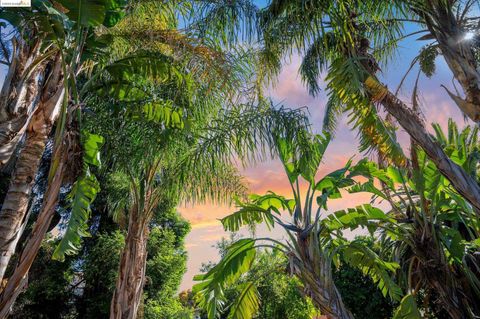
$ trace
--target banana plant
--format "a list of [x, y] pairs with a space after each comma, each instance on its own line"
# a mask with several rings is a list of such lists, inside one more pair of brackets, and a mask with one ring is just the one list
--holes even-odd
[[[323, 315], [333, 318], [354, 318], [346, 307], [332, 277], [332, 267], [339, 262], [339, 253], [343, 255], [346, 262], [360, 269], [374, 280], [385, 295], [389, 295], [393, 300], [400, 300], [403, 294], [391, 277], [399, 267], [396, 262], [387, 262], [380, 259], [378, 255], [359, 241], [349, 241], [344, 238], [343, 230], [369, 226], [373, 232], [377, 223], [392, 219], [379, 209], [368, 204], [360, 205], [351, 209], [339, 211], [327, 216], [327, 202], [331, 199], [342, 198], [342, 189], [359, 185], [354, 178], [365, 175], [369, 168], [369, 162], [364, 160], [355, 165], [350, 161], [342, 168], [317, 179], [318, 169], [331, 137], [327, 134], [313, 136], [305, 135], [303, 139], [292, 139], [276, 136], [276, 147], [292, 190], [293, 198], [289, 198], [270, 192], [264, 195], [250, 195], [246, 201], [236, 200], [237, 211], [220, 220], [226, 231], [238, 231], [240, 227], [264, 223], [268, 228], [279, 227], [286, 233], [286, 240], [280, 241], [270, 237], [241, 239], [230, 246], [224, 258], [207, 273], [196, 276], [195, 280], [201, 282], [194, 286], [194, 291], [198, 296], [200, 306], [206, 310], [209, 319], [216, 318], [225, 309], [225, 299], [223, 294], [224, 288], [250, 270], [258, 249], [268, 248], [277, 250], [285, 254], [289, 261], [288, 269], [291, 274], [299, 278], [306, 294]], [[254, 283], [244, 283], [239, 294], [239, 299], [229, 306], [229, 318], [253, 318], [260, 302]], [[306, 194], [301, 194], [301, 185], [306, 185]]]
[[[399, 283], [407, 292], [396, 312], [395, 318], [411, 318], [420, 316], [420, 311], [433, 313], [446, 312], [452, 318], [474, 318], [480, 314], [477, 301], [480, 296], [480, 261], [478, 257], [480, 224], [474, 208], [461, 196], [455, 190], [425, 153], [413, 146], [411, 169], [400, 169], [391, 167], [386, 170], [378, 170], [372, 167], [370, 172], [382, 176], [384, 189], [379, 188], [371, 181], [379, 179], [370, 174], [370, 181], [351, 189], [352, 192], [363, 191], [370, 192], [377, 198], [382, 195], [393, 206], [388, 215], [396, 219], [394, 223], [387, 222], [382, 225], [381, 242], [385, 255], [402, 266], [397, 273]], [[478, 128], [468, 126], [460, 131], [451, 119], [445, 134], [438, 123], [433, 125], [435, 139], [453, 161], [469, 173], [473, 180], [479, 181], [478, 169], [479, 159]]]

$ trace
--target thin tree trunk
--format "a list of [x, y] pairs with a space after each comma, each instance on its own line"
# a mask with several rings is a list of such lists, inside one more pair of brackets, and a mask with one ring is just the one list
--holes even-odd
[[445, 153], [440, 145], [434, 141], [426, 130], [423, 123], [417, 115], [384, 86], [372, 77], [369, 77], [365, 82], [365, 86], [375, 100], [382, 104], [387, 112], [393, 116], [400, 125], [410, 136], [425, 152], [439, 170], [451, 183], [458, 193], [468, 200], [476, 209], [476, 211], [480, 211], [480, 187], [473, 178], [469, 175], [459, 166], [452, 161]]
[[120, 262], [118, 276], [116, 284], [116, 288], [112, 298], [110, 312], [110, 319], [133, 319], [137, 318], [138, 309], [141, 303], [145, 279], [145, 275], [147, 255], [147, 249], [148, 229], [147, 221], [142, 218], [137, 218], [137, 214], [131, 212], [129, 219], [128, 231], [125, 245]]
[[52, 157], [58, 159], [58, 164], [52, 177], [45, 193], [41, 211], [29, 237], [21, 253], [16, 267], [12, 275], [8, 280], [7, 284], [0, 296], [0, 319], [3, 319], [7, 317], [16, 299], [25, 287], [29, 270], [33, 263], [37, 255], [55, 212], [58, 201], [59, 194], [65, 172], [65, 167], [67, 156], [67, 143], [63, 142]]
[[0, 213], [0, 280], [4, 278], [5, 272], [11, 258], [15, 251], [16, 243], [15, 239], [19, 232], [27, 210], [31, 192], [48, 137], [52, 129], [53, 123], [60, 107], [63, 97], [63, 88], [58, 88], [56, 94], [46, 101], [41, 102], [33, 116], [28, 129], [25, 144], [16, 163], [11, 182]]

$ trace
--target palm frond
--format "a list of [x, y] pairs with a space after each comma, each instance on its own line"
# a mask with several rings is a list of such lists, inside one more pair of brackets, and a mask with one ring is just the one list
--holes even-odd
[[423, 317], [418, 309], [418, 307], [416, 301], [416, 296], [412, 294], [406, 294], [402, 299], [394, 314], [393, 319], [415, 319]]
[[249, 42], [256, 38], [257, 34], [256, 28], [258, 11], [257, 6], [251, 1], [247, 0], [243, 0], [225, 1], [227, 0], [215, 1], [208, 0], [206, 1], [197, 1], [192, 7], [192, 12], [190, 18], [192, 22], [189, 28], [189, 32], [195, 34], [201, 38], [212, 39], [218, 39], [219, 43], [226, 46], [237, 44], [241, 41]]
[[250, 201], [245, 203], [238, 200], [236, 202], [237, 207], [241, 208], [232, 214], [221, 219], [222, 224], [226, 230], [233, 232], [238, 231], [242, 226], [258, 224], [263, 222], [269, 228], [273, 228], [275, 222], [274, 217], [274, 213], [279, 217], [282, 211], [286, 210], [291, 214], [293, 213], [296, 203], [293, 199], [287, 199], [282, 196], [272, 193], [270, 193], [262, 196], [250, 195]]
[[244, 164], [263, 160], [276, 156], [275, 136], [296, 136], [309, 129], [308, 122], [303, 110], [291, 110], [283, 108], [277, 109], [267, 102], [257, 105], [241, 105], [224, 111], [204, 129], [205, 133], [199, 136], [197, 144], [182, 161], [188, 166], [202, 165], [214, 167], [216, 163], [232, 163], [235, 157]]

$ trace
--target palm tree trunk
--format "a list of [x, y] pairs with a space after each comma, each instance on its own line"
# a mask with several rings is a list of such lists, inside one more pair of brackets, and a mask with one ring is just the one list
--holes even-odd
[[0, 295], [0, 319], [6, 318], [18, 296], [22, 291], [26, 283], [29, 270], [32, 265], [39, 250], [46, 233], [49, 227], [57, 205], [60, 189], [62, 185], [65, 172], [65, 167], [67, 156], [67, 143], [63, 143], [55, 152], [53, 157], [58, 159], [58, 164], [52, 177], [45, 193], [41, 211], [29, 237], [21, 253], [17, 264], [11, 277], [9, 278], [5, 288]]
[[415, 142], [415, 143], [421, 147], [443, 175], [449, 180], [456, 191], [469, 201], [476, 209], [476, 211], [480, 211], [480, 187], [473, 178], [469, 175], [459, 166], [452, 161], [445, 153], [440, 145], [434, 141], [426, 130], [423, 123], [417, 115], [384, 86], [371, 76], [364, 83], [374, 100], [382, 104], [387, 112], [393, 116], [396, 120]]
[[118, 276], [116, 284], [116, 288], [112, 298], [110, 312], [110, 319], [136, 319], [138, 311], [141, 302], [145, 280], [145, 275], [147, 255], [148, 224], [144, 217], [137, 218], [137, 214], [131, 212], [129, 216], [129, 222], [125, 248], [124, 248], [120, 262]]
[[46, 101], [41, 102], [34, 114], [28, 128], [25, 144], [16, 163], [11, 182], [0, 213], [0, 280], [4, 278], [5, 272], [16, 247], [16, 240], [27, 211], [31, 192], [43, 152], [54, 121], [60, 107], [63, 97], [63, 88], [57, 88], [56, 94]]

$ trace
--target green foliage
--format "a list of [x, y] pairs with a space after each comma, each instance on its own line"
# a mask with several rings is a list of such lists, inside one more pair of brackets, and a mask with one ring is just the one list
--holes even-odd
[[[341, 293], [343, 300], [355, 318], [367, 318], [378, 319], [391, 318], [396, 304], [389, 297], [385, 297], [370, 277], [363, 274], [362, 270], [355, 266], [351, 266], [346, 261], [341, 253], [339, 267], [334, 270], [333, 276], [337, 287]], [[358, 237], [354, 240], [361, 241], [361, 245], [377, 252], [375, 237]]]
[[[384, 261], [374, 252], [359, 241], [349, 242], [342, 234], [342, 230], [366, 227], [373, 233], [380, 223], [395, 221], [379, 209], [367, 204], [345, 211], [337, 212], [325, 218], [321, 219], [321, 210], [326, 208], [327, 199], [341, 198], [341, 189], [358, 185], [353, 178], [359, 176], [368, 176], [370, 184], [375, 176], [386, 180], [389, 175], [376, 169], [375, 165], [363, 160], [354, 166], [350, 161], [342, 168], [328, 174], [317, 180], [317, 171], [329, 141], [329, 136], [311, 136], [305, 133], [300, 140], [276, 137], [276, 146], [292, 189], [294, 199], [287, 199], [272, 192], [263, 196], [252, 195], [245, 201], [237, 201], [238, 211], [222, 219], [222, 224], [226, 230], [236, 231], [242, 226], [265, 222], [269, 228], [278, 225], [286, 232], [287, 240], [279, 241], [272, 238], [244, 239], [234, 241], [220, 262], [206, 273], [195, 278], [200, 283], [195, 285], [193, 292], [198, 294], [199, 305], [206, 310], [209, 319], [214, 318], [220, 313], [236, 312], [240, 309], [244, 319], [253, 318], [258, 301], [254, 298], [247, 300], [235, 300], [231, 309], [225, 303], [227, 294], [225, 288], [244, 274], [254, 268], [255, 248], [268, 247], [282, 252], [288, 259], [289, 267], [308, 291], [312, 291], [313, 287], [335, 298], [342, 298], [337, 295], [330, 268], [342, 256], [347, 263], [361, 270], [363, 274], [370, 277], [384, 295], [399, 301], [403, 292], [391, 277], [399, 267], [397, 263]], [[300, 178], [309, 183], [307, 193], [304, 198], [299, 189]], [[279, 218], [283, 212], [288, 212], [293, 222], [286, 222]], [[244, 285], [259, 283], [258, 278], [243, 281]], [[319, 301], [316, 305], [319, 309], [328, 309], [328, 306]], [[317, 208], [313, 206], [316, 192], [321, 193], [317, 197]], [[242, 294], [238, 292], [235, 298], [243, 298]], [[249, 257], [245, 251], [253, 252]]]
[[102, 136], [89, 133], [85, 133], [82, 140], [83, 142], [84, 153], [83, 157], [84, 173], [74, 184], [66, 199], [70, 202], [69, 207], [71, 211], [66, 231], [52, 257], [52, 258], [60, 261], [64, 260], [66, 254], [73, 254], [77, 253], [81, 246], [81, 238], [90, 236], [88, 229], [88, 221], [91, 214], [91, 210], [90, 206], [95, 199], [97, 194], [100, 190], [100, 186], [95, 176], [90, 173], [89, 165], [100, 166], [100, 148], [104, 141]]
[[[238, 305], [240, 309], [244, 306], [238, 304], [238, 299], [241, 295], [242, 290], [248, 285], [254, 285], [258, 295], [260, 303], [256, 314], [252, 314], [253, 318], [299, 319], [311, 319], [316, 312], [310, 300], [303, 295], [301, 284], [298, 279], [289, 275], [286, 270], [286, 266], [288, 262], [285, 256], [274, 250], [263, 250], [257, 252], [257, 256], [250, 270], [236, 281], [225, 287], [224, 293], [225, 299], [225, 309], [220, 313], [220, 318], [227, 318], [232, 315], [233, 305]], [[232, 233], [229, 239], [222, 238], [216, 245], [221, 256], [225, 256], [230, 245], [238, 240], [238, 236]], [[210, 264], [209, 267], [204, 267], [207, 271], [215, 266]], [[248, 315], [240, 318], [251, 318], [252, 316]], [[251, 303], [247, 303], [248, 308]], [[257, 303], [252, 302], [253, 306]]]
[[73, 21], [77, 22], [81, 27], [97, 26], [103, 23], [107, 26], [113, 26], [116, 20], [114, 17], [119, 17], [120, 10], [127, 3], [123, 0], [84, 0], [80, 1], [66, 0], [59, 0], [58, 2], [68, 10], [67, 16]]
[[99, 185], [97, 179], [88, 172], [75, 182], [67, 198], [67, 200], [71, 201], [71, 215], [65, 232], [52, 257], [53, 259], [63, 261], [66, 254], [74, 254], [79, 251], [81, 244], [81, 238], [90, 236], [88, 229], [88, 223], [91, 213], [90, 205], [94, 200], [99, 190]]
[[38, 255], [29, 272], [29, 283], [25, 293], [21, 294], [14, 307], [9, 317], [17, 319], [26, 318], [38, 319], [45, 318], [59, 319], [68, 317], [69, 314], [75, 313], [73, 305], [75, 285], [79, 279], [76, 275], [72, 266], [73, 262], [71, 256], [64, 262], [52, 260], [52, 255], [57, 244], [57, 241], [51, 240], [44, 241]]
[[[193, 280], [202, 282], [195, 285], [192, 290], [195, 294], [199, 294], [198, 304], [207, 311], [208, 319], [215, 319], [222, 310], [225, 300], [222, 292], [228, 284], [232, 284], [251, 268], [253, 262], [256, 255], [254, 244], [256, 240], [250, 239], [240, 239], [234, 243], [228, 248], [226, 253], [222, 260], [205, 274], [195, 276]], [[255, 299], [251, 299], [237, 305], [249, 306], [249, 313], [254, 313], [253, 308], [258, 303]], [[248, 301], [255, 301], [255, 303], [250, 305], [245, 302]]]
[[184, 246], [184, 239], [190, 230], [190, 226], [188, 222], [181, 217], [175, 210], [158, 212], [158, 216], [154, 221], [147, 245], [148, 256], [150, 256], [147, 262], [147, 283], [145, 287], [145, 292], [149, 298], [156, 298], [160, 301], [174, 295], [178, 286], [180, 285], [182, 277], [186, 269], [186, 252]]
[[395, 282], [391, 274], [395, 272], [400, 266], [394, 262], [388, 262], [381, 260], [375, 252], [362, 243], [353, 242], [349, 244], [347, 248], [342, 251], [344, 260], [352, 266], [360, 269], [364, 275], [370, 277], [375, 284], [377, 284], [384, 297], [388, 296], [395, 301], [399, 301], [403, 294], [402, 290]]
[[84, 132], [82, 140], [83, 152], [83, 160], [85, 164], [92, 165], [99, 167], [101, 165], [100, 152], [101, 148], [104, 143], [104, 139], [102, 136], [94, 134], [88, 132]]
[[184, 307], [177, 299], [170, 297], [166, 300], [154, 299], [150, 299], [146, 300], [143, 311], [144, 311], [144, 318], [149, 319], [193, 319], [193, 309]]
[[182, 305], [176, 296], [178, 287], [186, 270], [186, 263], [187, 257], [184, 245], [184, 238], [190, 229], [190, 225], [177, 213], [174, 210], [159, 212], [154, 220], [155, 226], [152, 228], [147, 245], [148, 254], [146, 274], [146, 284], [144, 290], [144, 318], [149, 319], [164, 319], [191, 318], [192, 314], [192, 310]]
[[377, 221], [393, 221], [393, 219], [387, 215], [381, 210], [368, 204], [364, 204], [355, 208], [349, 208], [346, 210], [341, 210], [328, 215], [323, 222], [327, 228], [331, 231], [342, 229], [356, 229], [359, 227], [365, 227], [372, 231], [376, 230]]
[[435, 72], [436, 69], [435, 60], [438, 54], [438, 48], [433, 45], [432, 45], [424, 47], [420, 52], [419, 57], [419, 63], [421, 71], [428, 77], [432, 77]]
[[251, 318], [257, 313], [259, 306], [260, 301], [257, 289], [254, 283], [250, 282], [240, 285], [239, 288], [240, 294], [235, 300], [229, 311], [228, 319], [234, 319]]
[[320, 90], [319, 80], [326, 72], [327, 94], [329, 98], [324, 119], [324, 128], [333, 134], [339, 116], [343, 113], [348, 113], [352, 126], [359, 131], [361, 151], [377, 150], [383, 158], [391, 159], [397, 164], [405, 164], [405, 156], [395, 136], [394, 127], [384, 120], [366, 94], [363, 84], [369, 73], [374, 74], [378, 69], [376, 60], [388, 60], [404, 34], [402, 18], [404, 13], [404, 2], [352, 1], [344, 1], [340, 4], [326, 1], [304, 4], [273, 1], [259, 12], [259, 25], [263, 54], [269, 61], [264, 63], [267, 67], [273, 67], [272, 73], [277, 74], [282, 64], [274, 61], [281, 61], [285, 56], [290, 57], [295, 53], [301, 56], [302, 62], [299, 72], [312, 95], [318, 94]]
[[271, 214], [275, 213], [279, 217], [283, 210], [287, 210], [292, 215], [295, 203], [295, 200], [289, 200], [272, 192], [271, 193], [263, 196], [254, 195], [250, 195], [251, 203], [243, 203], [238, 199], [236, 199], [236, 204], [240, 209], [236, 212], [221, 219], [222, 224], [226, 230], [233, 232], [237, 232], [242, 226], [258, 224], [264, 222], [269, 228], [274, 226], [274, 216]]
[[79, 302], [78, 306], [80, 309], [79, 313], [82, 317], [91, 319], [108, 317], [110, 308], [111, 297], [115, 288], [118, 267], [121, 252], [124, 246], [124, 236], [119, 230], [109, 234], [106, 233], [97, 235], [93, 246], [88, 251], [83, 266], [83, 276], [85, 281], [85, 285], [83, 295]]
[[257, 314], [254, 318], [298, 319], [311, 319], [313, 315], [317, 312], [309, 299], [302, 294], [302, 286], [300, 281], [287, 273], [286, 269], [288, 262], [284, 256], [275, 250], [267, 250], [260, 252], [251, 271], [247, 275], [246, 280], [255, 282], [260, 296], [260, 306]]
[[[478, 237], [478, 222], [469, 203], [455, 192], [446, 178], [441, 175], [436, 167], [429, 159], [424, 152], [413, 147], [413, 165], [412, 170], [389, 168], [382, 174], [375, 170], [364, 171], [366, 176], [373, 171], [383, 183], [387, 197], [392, 206], [392, 210], [388, 215], [394, 219], [386, 219], [380, 224], [382, 244], [385, 249], [384, 254], [401, 265], [397, 280], [404, 290], [412, 293], [404, 298], [398, 311], [398, 317], [417, 316], [416, 299], [428, 303], [430, 299], [436, 300], [435, 305], [439, 305], [438, 309], [432, 305], [428, 305], [426, 311], [431, 310], [435, 313], [445, 311], [451, 314], [460, 311], [466, 316], [477, 311], [473, 300], [479, 296], [479, 282], [471, 267], [477, 268], [477, 262], [468, 263], [464, 260], [472, 260], [472, 251], [468, 248]], [[438, 124], [433, 125], [436, 139], [451, 159], [478, 180], [478, 130], [467, 127], [460, 132], [454, 122], [450, 120], [446, 134]], [[457, 294], [463, 294], [465, 290], [471, 291], [471, 299], [462, 299], [465, 305], [459, 308], [455, 300]], [[377, 191], [363, 189], [376, 195]]]
[[[190, 224], [185, 220], [174, 210], [165, 211], [157, 210], [153, 219], [147, 247], [148, 252], [146, 274], [146, 279], [142, 309], [144, 318], [153, 319], [167, 319], [190, 318], [191, 310], [181, 304], [176, 296], [178, 287], [186, 270], [186, 262], [187, 258], [183, 240], [190, 230]], [[90, 239], [94, 244], [87, 251], [82, 269], [85, 282], [84, 295], [78, 300], [77, 304], [81, 318], [103, 318], [108, 317], [110, 308], [111, 296], [114, 291], [120, 258], [124, 243], [124, 235], [119, 231], [115, 231], [109, 234], [104, 233]]]

